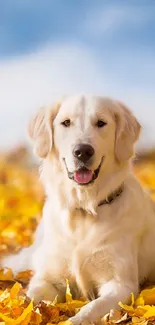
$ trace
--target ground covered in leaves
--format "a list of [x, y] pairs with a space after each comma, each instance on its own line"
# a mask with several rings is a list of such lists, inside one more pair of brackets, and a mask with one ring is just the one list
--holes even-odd
[[[39, 181], [37, 173], [31, 164], [25, 163], [27, 157], [24, 156], [24, 165], [23, 162], [23, 151], [20, 151], [11, 156], [1, 155], [0, 158], [0, 256], [15, 252], [24, 247], [32, 243], [33, 239], [33, 235], [37, 225], [41, 217], [41, 213], [44, 197], [43, 190]], [[29, 324], [34, 325], [41, 324], [39, 325], [61, 324], [69, 325], [68, 318], [78, 312], [81, 307], [87, 303], [84, 299], [73, 301], [68, 282], [66, 282], [66, 302], [61, 304], [56, 301], [52, 302], [46, 301], [42, 301], [35, 307], [33, 303], [26, 295], [26, 291], [27, 285], [32, 275], [30, 271], [23, 272], [14, 277], [12, 270], [6, 268], [0, 270], [0, 325], [14, 325], [18, 324], [25, 325]], [[108, 324], [118, 324], [122, 323], [147, 325], [155, 323], [155, 287], [152, 286], [142, 291], [136, 300], [134, 296], [131, 297], [131, 306], [123, 305], [120, 301], [121, 310], [112, 311], [103, 318], [101, 323]], [[139, 179], [144, 187], [148, 190], [155, 200], [155, 159], [147, 158], [149, 159], [143, 159], [133, 167], [136, 175]]]

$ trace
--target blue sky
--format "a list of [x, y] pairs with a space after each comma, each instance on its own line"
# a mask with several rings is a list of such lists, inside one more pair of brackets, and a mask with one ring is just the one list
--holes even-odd
[[[1, 0], [0, 23], [0, 55], [3, 57], [25, 53], [35, 50], [47, 42], [53, 42], [70, 41], [83, 43], [91, 48], [94, 47], [95, 52], [99, 52], [99, 57], [105, 49], [110, 52], [114, 46], [119, 49], [133, 51], [138, 51], [147, 47], [151, 50], [153, 50], [154, 37], [155, 33], [155, 4], [154, 0], [133, 0], [135, 1], [125, 0], [120, 1], [118, 0], [65, 0]], [[112, 20], [108, 24], [107, 20], [113, 12]], [[104, 31], [110, 29], [106, 36]], [[91, 32], [93, 27], [94, 33]]]
[[155, 113], [155, 0], [149, 0], [65, 0], [0, 0], [1, 9], [0, 15], [0, 109], [2, 126], [1, 130], [0, 145], [6, 146], [15, 144], [25, 140], [25, 124], [32, 112], [36, 110], [39, 105], [48, 104], [58, 96], [68, 93], [84, 91], [117, 97], [127, 102], [140, 120], [144, 128], [142, 143], [155, 144], [155, 133], [154, 129]]

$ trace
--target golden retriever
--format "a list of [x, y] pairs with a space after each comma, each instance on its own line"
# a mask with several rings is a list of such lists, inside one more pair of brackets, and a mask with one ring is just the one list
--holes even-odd
[[147, 278], [155, 280], [155, 206], [148, 194], [144, 192], [132, 171], [131, 160], [134, 153], [134, 145], [140, 134], [140, 124], [125, 105], [109, 98], [85, 95], [76, 95], [78, 96], [67, 97], [60, 103], [48, 109], [43, 107], [31, 121], [29, 127], [29, 134], [33, 141], [35, 153], [42, 158], [41, 175], [47, 196], [43, 211], [43, 217], [36, 233], [36, 240], [32, 246], [22, 251], [16, 256], [6, 258], [2, 263], [13, 268], [15, 272], [30, 268], [36, 272], [29, 285], [28, 295], [36, 301], [43, 299], [53, 300], [58, 295], [59, 301], [64, 299], [67, 278], [70, 284], [74, 297], [78, 297], [82, 294], [90, 300], [89, 304], [83, 307], [79, 313], [70, 319], [74, 324], [78, 325], [87, 320], [92, 323], [114, 308], [118, 308], [118, 301], [128, 302], [133, 291], [136, 296], [140, 284]]

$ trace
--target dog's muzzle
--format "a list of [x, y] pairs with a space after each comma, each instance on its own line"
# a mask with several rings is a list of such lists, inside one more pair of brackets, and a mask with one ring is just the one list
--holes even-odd
[[101, 160], [101, 161], [98, 167], [98, 168], [93, 171], [91, 170], [86, 167], [79, 168], [79, 169], [73, 172], [70, 172], [67, 167], [67, 165], [64, 157], [64, 160], [63, 158], [67, 172], [69, 179], [74, 180], [77, 184], [82, 185], [86, 185], [90, 184], [96, 180], [99, 174], [100, 169], [103, 161], [103, 156]]

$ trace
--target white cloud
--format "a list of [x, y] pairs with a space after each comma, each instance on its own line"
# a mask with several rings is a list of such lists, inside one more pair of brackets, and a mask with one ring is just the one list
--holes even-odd
[[25, 140], [26, 136], [26, 124], [31, 114], [40, 106], [49, 104], [54, 100], [66, 94], [81, 92], [86, 92], [107, 95], [111, 95], [125, 101], [134, 111], [144, 126], [145, 130], [141, 143], [155, 144], [155, 132], [154, 128], [155, 114], [155, 101], [154, 92], [144, 86], [140, 88], [136, 87], [129, 87], [125, 81], [119, 78], [119, 74], [113, 73], [113, 69], [106, 68], [106, 65], [101, 66], [96, 57], [85, 47], [75, 46], [71, 44], [65, 45], [61, 44], [61, 46], [57, 45], [50, 47], [48, 46], [42, 50], [27, 56], [20, 57], [10, 60], [0, 61], [0, 147], [12, 146]]
[[78, 92], [89, 89], [93, 90], [95, 78], [96, 80], [96, 90], [100, 83], [98, 78], [98, 74], [95, 70], [95, 63], [93, 58], [85, 48], [81, 49], [75, 46], [63, 46], [48, 47], [33, 54], [22, 57], [18, 57], [13, 60], [7, 61], [0, 61], [0, 116], [0, 145], [14, 144], [19, 141], [24, 139], [25, 130], [25, 126], [30, 115], [40, 106], [50, 103], [57, 98], [67, 93]]
[[136, 27], [140, 27], [144, 24], [146, 24], [151, 21], [155, 19], [155, 13], [154, 6], [148, 5], [143, 6], [135, 5], [117, 5], [113, 4], [106, 6], [104, 5], [98, 9], [94, 11], [89, 13], [86, 18], [83, 28], [84, 28], [85, 32], [89, 34], [90, 33], [99, 37], [103, 34], [109, 36], [110, 33], [116, 32], [119, 28], [130, 27], [131, 29]]

